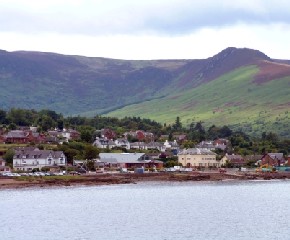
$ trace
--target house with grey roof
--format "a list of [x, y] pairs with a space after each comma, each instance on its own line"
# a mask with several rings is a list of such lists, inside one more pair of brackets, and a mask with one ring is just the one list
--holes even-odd
[[116, 143], [112, 140], [105, 138], [101, 137], [100, 139], [100, 137], [96, 137], [95, 141], [94, 141], [93, 145], [99, 148], [106, 149], [106, 148], [111, 149], [114, 147], [116, 147]]
[[66, 166], [66, 158], [63, 152], [61, 151], [44, 150], [34, 149], [28, 149], [22, 148], [24, 149], [16, 149], [13, 158], [13, 168], [16, 170], [28, 171], [32, 171], [33, 169], [37, 169], [41, 170], [41, 168], [46, 167], [53, 167]]
[[166, 147], [163, 143], [157, 142], [151, 142], [147, 144], [147, 149], [149, 150], [153, 150], [155, 149], [161, 152], [165, 152], [166, 151]]
[[212, 140], [203, 141], [196, 145], [197, 148], [206, 148], [213, 151], [214, 150], [219, 149], [224, 150], [228, 147], [229, 141], [225, 139], [216, 139], [218, 140], [210, 141]]
[[180, 146], [179, 148], [179, 145], [176, 140], [172, 141], [170, 141], [166, 140], [164, 143], [165, 148], [168, 149], [175, 150], [179, 150]]
[[126, 148], [128, 151], [130, 148], [130, 144], [128, 140], [124, 138], [121, 138], [117, 139], [114, 141], [117, 147]]
[[145, 150], [149, 149], [147, 147], [147, 144], [144, 142], [132, 142], [134, 143], [130, 143], [130, 148], [132, 149]]
[[152, 167], [154, 166], [158, 168], [162, 168], [163, 166], [163, 162], [161, 161], [155, 160], [153, 159], [148, 155], [144, 153], [101, 153], [99, 154], [100, 162], [104, 165], [109, 167], [120, 168], [135, 168], [146, 167], [144, 168]]

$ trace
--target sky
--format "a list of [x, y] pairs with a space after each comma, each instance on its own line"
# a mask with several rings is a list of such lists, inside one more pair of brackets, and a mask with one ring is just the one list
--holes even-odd
[[290, 0], [285, 0], [0, 0], [0, 49], [10, 51], [24, 50], [31, 51], [53, 52], [62, 54], [137, 60], [158, 59], [201, 59], [210, 57], [228, 47], [250, 48], [262, 51], [271, 58], [282, 59], [290, 59]]

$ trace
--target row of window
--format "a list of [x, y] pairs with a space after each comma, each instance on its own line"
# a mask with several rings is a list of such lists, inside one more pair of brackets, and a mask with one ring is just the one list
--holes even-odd
[[187, 166], [189, 167], [193, 166], [191, 167], [199, 167], [197, 166], [202, 167], [211, 167], [209, 166], [214, 167], [219, 167], [219, 164], [217, 163], [197, 163], [199, 164], [194, 163], [192, 164], [188, 163]]
[[[216, 160], [216, 158], [212, 157], [214, 158], [201, 158], [201, 160]], [[190, 161], [191, 160], [200, 160], [200, 157], [199, 159], [193, 158], [194, 159], [190, 158], [185, 159]], [[184, 158], [181, 158], [181, 160], [184, 160]]]
[[[34, 165], [35, 164], [37, 164], [38, 166], [39, 162], [39, 161], [37, 161], [35, 162], [29, 163]], [[64, 160], [62, 159], [60, 159], [59, 163], [62, 164], [64, 163]], [[22, 159], [21, 163], [22, 162], [24, 164], [28, 163], [27, 162], [27, 161]], [[52, 162], [51, 158], [49, 161], [48, 159], [48, 163], [50, 166]], [[56, 161], [53, 161], [53, 164], [56, 164]], [[18, 164], [18, 161], [16, 161], [15, 164]]]

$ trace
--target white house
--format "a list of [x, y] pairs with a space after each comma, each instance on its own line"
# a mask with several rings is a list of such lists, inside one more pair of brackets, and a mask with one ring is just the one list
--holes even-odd
[[168, 149], [175, 150], [179, 150], [179, 146], [176, 140], [172, 141], [174, 142], [169, 142], [167, 139], [164, 143], [165, 148]]
[[117, 146], [115, 142], [112, 140], [110, 140], [106, 138], [102, 138], [96, 137], [96, 139], [93, 144], [95, 146], [99, 148], [101, 148], [106, 149], [104, 148], [112, 149], [112, 148]]
[[121, 139], [116, 139], [115, 142], [116, 146], [119, 147], [126, 148], [128, 151], [130, 148], [130, 144], [128, 140], [124, 138], [119, 138]]
[[15, 153], [13, 159], [13, 167], [15, 170], [30, 171], [34, 169], [39, 169], [40, 171], [42, 167], [50, 167], [65, 166], [66, 164], [66, 158], [63, 152], [62, 151], [42, 150], [37, 149], [37, 148], [33, 150], [22, 148], [24, 149], [19, 149], [15, 150]]

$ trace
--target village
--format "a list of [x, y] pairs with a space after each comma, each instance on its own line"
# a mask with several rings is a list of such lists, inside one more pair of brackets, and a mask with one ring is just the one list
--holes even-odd
[[[63, 151], [57, 151], [52, 148], [43, 149], [43, 145], [48, 146], [61, 145], [73, 141], [78, 141], [80, 138], [80, 133], [74, 129], [51, 130], [44, 134], [37, 133], [37, 128], [31, 127], [20, 130], [12, 130], [0, 136], [1, 143], [13, 151], [13, 158], [12, 165], [7, 163], [3, 157], [5, 153], [1, 151], [0, 162], [0, 175], [7, 177], [28, 176], [70, 175], [91, 174], [97, 174], [109, 172], [124, 173], [169, 172], [197, 172], [216, 171], [222, 173], [235, 170], [239, 171], [262, 172], [270, 172], [281, 171], [286, 172], [290, 170], [290, 156], [285, 157], [283, 153], [269, 153], [243, 156], [234, 153], [230, 154], [226, 153], [218, 158], [217, 152], [221, 152], [230, 147], [230, 140], [219, 138], [215, 140], [203, 141], [190, 148], [183, 148], [182, 144], [186, 139], [186, 135], [182, 134], [173, 136], [173, 141], [168, 141], [168, 135], [159, 136], [161, 141], [154, 141], [155, 138], [153, 133], [140, 130], [125, 132], [120, 139], [111, 129], [103, 129], [99, 130], [94, 142], [91, 145], [99, 151], [95, 158], [87, 159], [74, 159], [71, 162]], [[128, 140], [130, 140], [134, 139], [137, 140], [133, 142]], [[175, 159], [170, 161], [167, 159]]]

